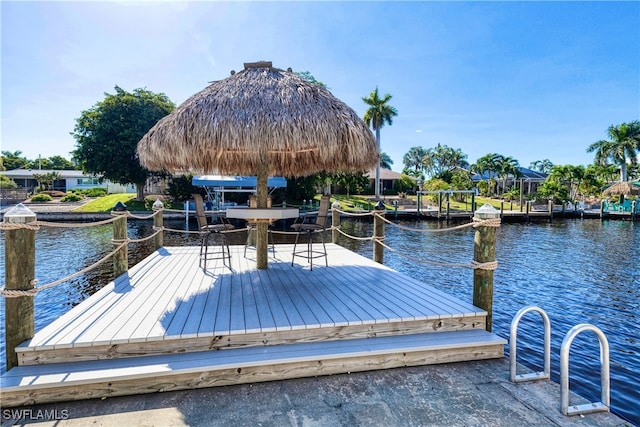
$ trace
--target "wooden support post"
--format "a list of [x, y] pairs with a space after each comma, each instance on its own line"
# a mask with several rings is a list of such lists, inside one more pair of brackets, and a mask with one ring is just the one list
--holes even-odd
[[550, 223], [553, 219], [553, 199], [550, 199], [548, 202], [548, 209]]
[[500, 218], [502, 219], [504, 215], [504, 200], [501, 200], [500, 207]]
[[339, 202], [335, 201], [332, 205], [332, 243], [337, 244], [340, 234], [337, 228], [340, 226], [341, 216], [340, 218], [340, 213], [338, 210], [340, 206]]
[[438, 218], [440, 218], [442, 211], [442, 191], [438, 192]]
[[450, 219], [450, 199], [451, 193], [449, 192], [447, 192], [446, 199], [446, 221], [448, 222]]
[[[256, 265], [257, 269], [264, 270], [268, 268], [268, 222], [262, 221], [258, 221], [256, 225]], [[257, 207], [263, 209], [268, 208], [268, 164], [260, 161], [257, 172]], [[310, 200], [308, 205], [312, 206], [312, 200]], [[267, 157], [265, 154], [265, 160]]]
[[[119, 245], [128, 238], [127, 227], [127, 218], [126, 213], [117, 212], [112, 212], [119, 216], [116, 219], [113, 224], [114, 241], [115, 245]], [[115, 253], [113, 259], [114, 279], [128, 271], [128, 245], [124, 245], [119, 251]]]
[[529, 222], [530, 218], [529, 214], [530, 210], [531, 203], [532, 203], [531, 201], [527, 201], [526, 206], [526, 211], [525, 215], [526, 215], [527, 222]]
[[475, 201], [475, 192], [471, 194], [471, 211], [474, 212], [475, 212], [476, 208]]
[[523, 184], [523, 180], [521, 177], [520, 182], [520, 187], [519, 204], [519, 208], [520, 212], [522, 212], [524, 200], [524, 193]]
[[[35, 229], [21, 228], [5, 230], [5, 290], [29, 290], [34, 288], [35, 270]], [[15, 347], [34, 336], [34, 296], [20, 296], [5, 299], [5, 327], [6, 371], [18, 365], [18, 361]], [[6, 213], [4, 218], [5, 223], [26, 224], [36, 221], [36, 215], [22, 204], [19, 204]]]
[[631, 204], [631, 220], [635, 222], [636, 214], [637, 199], [634, 199]]
[[[382, 219], [385, 213], [384, 208], [379, 210], [379, 205], [376, 205], [376, 209], [374, 215], [374, 237], [378, 239], [384, 239], [384, 222]], [[373, 260], [378, 263], [383, 264], [384, 252], [384, 247], [379, 243], [374, 240], [373, 255]]]
[[[153, 209], [155, 213], [153, 218], [154, 224], [154, 232], [163, 228], [163, 208], [164, 206], [160, 200], [156, 200], [153, 205], [152, 209]], [[154, 238], [154, 246], [156, 250], [157, 250], [163, 247], [163, 232], [159, 232], [161, 233], [156, 234]]]
[[[492, 332], [492, 308], [493, 302], [494, 270], [474, 269], [474, 274], [473, 303], [474, 305], [487, 311], [486, 330]], [[490, 226], [481, 226], [476, 228], [474, 240], [474, 261], [478, 263], [485, 263], [495, 261], [496, 236], [496, 227]], [[475, 212], [474, 218], [479, 220], [499, 218], [499, 212], [489, 204], [485, 204]]]

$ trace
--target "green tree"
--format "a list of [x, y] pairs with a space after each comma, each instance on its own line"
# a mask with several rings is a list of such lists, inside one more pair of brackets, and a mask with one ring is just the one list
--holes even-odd
[[60, 170], [73, 170], [77, 167], [69, 160], [64, 157], [58, 155], [47, 158], [49, 159], [51, 165], [51, 169]]
[[470, 166], [471, 171], [477, 173], [482, 177], [486, 178], [487, 186], [486, 194], [488, 195], [492, 194], [494, 184], [493, 178], [499, 176], [500, 166], [500, 161], [501, 155], [493, 153], [489, 153], [477, 159], [475, 163]]
[[426, 150], [422, 147], [417, 146], [410, 148], [408, 152], [404, 154], [403, 159], [404, 171], [402, 171], [408, 175], [423, 178], [423, 159], [426, 154]]
[[171, 197], [173, 202], [180, 202], [192, 199], [192, 194], [196, 193], [200, 193], [201, 188], [197, 187], [192, 184], [192, 180], [193, 176], [191, 173], [186, 175], [181, 175], [172, 177], [169, 181], [167, 191]]
[[[372, 126], [376, 133], [376, 140], [378, 152], [380, 154], [380, 129], [386, 124], [392, 125], [393, 117], [397, 116], [397, 110], [388, 104], [393, 95], [385, 94], [383, 98], [380, 98], [378, 91], [378, 87], [376, 87], [374, 91], [367, 97], [363, 97], [362, 99], [369, 107], [364, 115], [364, 120], [367, 126]], [[377, 201], [380, 197], [380, 165], [379, 162], [376, 166], [375, 183], [375, 194]]]
[[499, 155], [496, 159], [498, 167], [498, 176], [502, 181], [502, 195], [506, 190], [506, 184], [509, 176], [512, 176], [514, 180], [521, 176], [521, 174], [518, 161], [512, 157]]
[[556, 165], [551, 170], [545, 182], [547, 181], [554, 182], [559, 186], [565, 185], [568, 191], [565, 200], [572, 201], [576, 201], [578, 198], [578, 194], [585, 178], [585, 169], [583, 166], [565, 165]]
[[548, 159], [543, 159], [545, 160], [538, 160], [531, 162], [529, 166], [532, 170], [540, 172], [545, 174], [549, 173], [552, 167], [553, 167], [553, 163]]
[[0, 174], [0, 189], [15, 189], [17, 188], [17, 184], [13, 180], [9, 178], [5, 175], [4, 174]]
[[304, 80], [305, 80], [309, 82], [315, 83], [323, 87], [323, 88], [328, 89], [328, 88], [326, 84], [322, 82], [317, 80], [309, 71], [304, 71], [300, 72], [296, 72], [295, 74], [297, 75]]
[[75, 170], [76, 166], [69, 160], [61, 156], [58, 155], [47, 158], [40, 158], [33, 160], [29, 161], [26, 167], [33, 169], [41, 169], [64, 170]]
[[40, 188], [44, 190], [48, 190], [52, 189], [54, 182], [62, 179], [62, 176], [56, 171], [46, 173], [42, 174], [33, 173], [33, 177], [38, 183]]
[[627, 181], [627, 161], [635, 165], [638, 161], [637, 155], [640, 150], [640, 121], [636, 120], [629, 123], [623, 123], [617, 126], [611, 125], [606, 132], [611, 140], [600, 140], [593, 143], [587, 148], [587, 152], [595, 152], [595, 162], [602, 165], [606, 165], [610, 159], [616, 165], [620, 167], [620, 181]]
[[422, 165], [423, 169], [428, 176], [433, 177], [445, 178], [450, 177], [450, 172], [457, 167], [464, 168], [468, 167], [468, 162], [466, 161], [467, 155], [463, 153], [460, 149], [454, 149], [446, 145], [442, 145], [438, 143], [436, 147], [427, 149], [422, 158]]
[[385, 152], [381, 152], [380, 155], [380, 166], [383, 168], [387, 169], [391, 169], [391, 165], [393, 164], [393, 161], [389, 155]]
[[22, 156], [22, 151], [16, 151], [12, 152], [8, 151], [2, 151], [2, 162], [3, 170], [11, 170], [24, 168], [29, 162], [26, 157]]
[[96, 103], [91, 109], [82, 112], [76, 123], [73, 134], [76, 141], [76, 149], [73, 153], [74, 158], [82, 168], [83, 171], [99, 175], [106, 179], [123, 184], [136, 184], [138, 201], [144, 199], [144, 185], [151, 172], [141, 166], [136, 154], [137, 143], [157, 121], [171, 112], [176, 107], [164, 93], [157, 94], [144, 89], [135, 89], [132, 93], [115, 86], [115, 94], [105, 94], [105, 99]]
[[369, 185], [369, 179], [364, 172], [340, 172], [333, 175], [332, 181], [339, 186], [344, 187], [347, 191], [347, 198], [349, 198], [352, 190], [355, 193], [362, 193]]

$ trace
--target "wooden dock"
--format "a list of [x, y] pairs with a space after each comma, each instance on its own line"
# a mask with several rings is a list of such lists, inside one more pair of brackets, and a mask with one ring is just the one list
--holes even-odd
[[3, 407], [245, 383], [390, 368], [502, 357], [505, 340], [485, 331], [485, 311], [336, 245], [327, 244], [329, 268], [318, 262], [312, 272], [304, 260], [291, 265], [292, 245], [276, 245], [276, 253], [270, 253], [268, 270], [256, 270], [253, 249], [243, 256], [244, 246], [231, 246], [231, 269], [210, 260], [207, 272], [198, 267], [199, 247], [163, 247], [36, 334], [17, 349], [19, 364], [1, 377]]

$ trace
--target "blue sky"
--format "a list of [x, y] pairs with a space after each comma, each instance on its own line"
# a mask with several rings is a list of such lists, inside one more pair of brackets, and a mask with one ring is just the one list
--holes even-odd
[[480, 156], [493, 152], [516, 158], [525, 167], [535, 160], [549, 159], [556, 164], [590, 164], [594, 156], [585, 150], [590, 143], [606, 138], [607, 126], [640, 119], [640, 2], [178, 2], [1, 2], [1, 150], [20, 151], [29, 159], [59, 155], [69, 158], [76, 142], [70, 135], [81, 112], [104, 98], [117, 85], [129, 91], [139, 87], [166, 94], [177, 104], [250, 61], [269, 60], [277, 67], [310, 72], [362, 117], [366, 107], [361, 99], [378, 86], [382, 93], [390, 93], [399, 114], [381, 133], [382, 150], [392, 156], [394, 170], [402, 170], [402, 157], [412, 146], [432, 147], [439, 143], [463, 150], [472, 164]]

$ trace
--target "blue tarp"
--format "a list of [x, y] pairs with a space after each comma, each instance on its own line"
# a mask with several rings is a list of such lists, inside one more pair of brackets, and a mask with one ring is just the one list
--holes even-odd
[[[228, 188], [241, 187], [249, 187], [253, 188], [257, 187], [257, 176], [231, 176], [209, 175], [200, 175], [192, 177], [192, 184], [196, 186], [211, 187], [224, 187]], [[287, 183], [285, 177], [269, 177], [267, 185], [272, 188], [286, 187]]]

